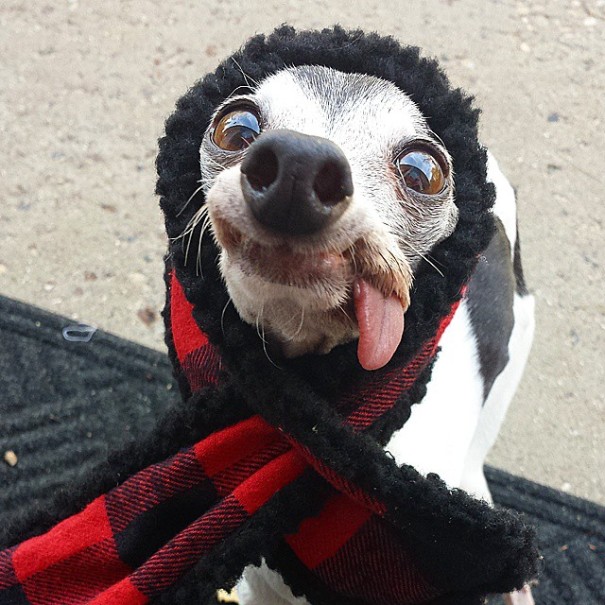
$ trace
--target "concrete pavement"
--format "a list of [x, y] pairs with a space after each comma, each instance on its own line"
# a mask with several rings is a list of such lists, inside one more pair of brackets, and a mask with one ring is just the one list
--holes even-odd
[[518, 190], [522, 242], [527, 280], [537, 299], [537, 336], [529, 367], [490, 462], [517, 474], [605, 504], [605, 407], [603, 358], [605, 333], [603, 188], [605, 184], [604, 104], [605, 92], [605, 2], [601, 0], [561, 2], [474, 0], [383, 0], [283, 2], [264, 0], [165, 3], [148, 0], [75, 0], [49, 1], [3, 0], [0, 15], [0, 293], [82, 320], [149, 346], [163, 349], [160, 310], [163, 304], [162, 257], [165, 247], [164, 233], [154, 193], [156, 140], [178, 96], [255, 32], [267, 32], [285, 21], [301, 28], [340, 24], [394, 35], [404, 43], [417, 45], [440, 60], [453, 82], [473, 93], [483, 111], [482, 136]]

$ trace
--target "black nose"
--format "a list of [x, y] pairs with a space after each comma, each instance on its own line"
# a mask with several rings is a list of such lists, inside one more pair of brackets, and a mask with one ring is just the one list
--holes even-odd
[[243, 195], [255, 218], [265, 226], [276, 232], [295, 235], [302, 235], [316, 232], [337, 220], [345, 210], [353, 193], [353, 185], [349, 164], [342, 150], [334, 143], [321, 137], [311, 136], [287, 130], [274, 130], [263, 133], [249, 148], [241, 166], [241, 180]]

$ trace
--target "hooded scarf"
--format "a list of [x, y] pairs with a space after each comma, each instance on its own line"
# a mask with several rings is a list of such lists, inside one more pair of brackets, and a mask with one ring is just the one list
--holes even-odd
[[[246, 565], [262, 562], [279, 571], [297, 595], [305, 595], [312, 604], [480, 604], [487, 593], [512, 591], [535, 576], [538, 557], [533, 532], [513, 513], [494, 509], [459, 490], [450, 490], [436, 475], [423, 476], [410, 466], [399, 466], [382, 448], [409, 417], [411, 406], [423, 399], [440, 338], [455, 312], [477, 259], [492, 238], [494, 189], [486, 181], [486, 153], [477, 141], [477, 111], [463, 92], [452, 89], [434, 61], [420, 58], [417, 48], [402, 47], [392, 38], [334, 29], [300, 32], [283, 26], [267, 37], [258, 35], [180, 98], [159, 145], [157, 186], [170, 243], [166, 261], [166, 341], [183, 398], [161, 421], [149, 436], [115, 453], [80, 485], [58, 493], [54, 505], [35, 512], [9, 528], [8, 548], [0, 552], [0, 605], [208, 603], [217, 587], [233, 587]], [[390, 80], [413, 99], [452, 155], [459, 220], [453, 233], [430, 253], [443, 272], [441, 276], [425, 262], [417, 269], [402, 342], [386, 368], [365, 372], [357, 362], [355, 342], [340, 346], [327, 355], [309, 355], [293, 360], [269, 361], [255, 329], [241, 321], [230, 301], [217, 266], [218, 251], [211, 237], [194, 231], [193, 242], [200, 249], [201, 267], [187, 260], [179, 237], [205, 198], [196, 189], [200, 178], [199, 147], [215, 108], [235, 90], [288, 66], [322, 65], [346, 72], [358, 72]]]

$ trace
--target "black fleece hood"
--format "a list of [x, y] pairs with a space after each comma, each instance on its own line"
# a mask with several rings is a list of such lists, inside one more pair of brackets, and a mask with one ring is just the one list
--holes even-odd
[[[201, 272], [193, 259], [187, 265], [181, 234], [194, 214], [205, 201], [202, 191], [194, 194], [199, 185], [200, 174], [199, 151], [203, 136], [218, 105], [233, 93], [286, 67], [305, 65], [320, 65], [346, 72], [366, 74], [389, 80], [412, 98], [428, 121], [428, 125], [441, 139], [452, 156], [456, 204], [459, 210], [459, 219], [454, 233], [431, 251], [432, 261], [441, 269], [442, 276], [424, 260], [416, 272], [410, 307], [406, 314], [406, 329], [400, 347], [390, 365], [404, 365], [435, 330], [468, 279], [480, 254], [486, 247], [493, 233], [493, 218], [490, 211], [495, 196], [493, 186], [486, 182], [486, 153], [477, 140], [478, 110], [472, 106], [472, 99], [459, 89], [452, 89], [435, 61], [420, 57], [418, 48], [401, 46], [392, 38], [356, 31], [348, 32], [339, 27], [318, 31], [295, 32], [294, 28], [283, 26], [268, 36], [257, 36], [194, 86], [178, 101], [176, 110], [166, 123], [166, 134], [160, 141], [157, 190], [165, 216], [167, 232], [172, 241], [167, 259], [169, 271], [174, 269], [196, 311], [196, 319], [215, 345], [260, 353], [261, 343], [254, 328], [243, 325], [232, 305], [228, 305], [228, 296], [217, 267], [217, 249], [209, 233], [203, 238]], [[327, 381], [332, 382], [344, 374], [348, 378], [363, 372], [355, 358], [355, 342], [337, 348], [326, 356], [309, 356], [291, 363], [292, 368], [309, 376], [323, 373], [321, 367], [339, 368]], [[197, 249], [198, 230], [192, 239], [191, 248]]]

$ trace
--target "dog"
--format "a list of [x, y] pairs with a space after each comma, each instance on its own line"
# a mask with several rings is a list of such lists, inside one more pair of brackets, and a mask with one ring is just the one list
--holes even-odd
[[[257, 327], [268, 356], [295, 357], [309, 353], [324, 354], [343, 343], [357, 340], [358, 361], [368, 372], [386, 366], [401, 340], [415, 271], [422, 258], [430, 262], [430, 250], [454, 231], [457, 215], [451, 156], [410, 97], [390, 82], [372, 76], [344, 73], [316, 65], [284, 69], [254, 85], [249, 94], [234, 94], [218, 108], [200, 146], [201, 184], [208, 200], [192, 221], [206, 224], [220, 249], [220, 270], [231, 299], [242, 320]], [[467, 292], [440, 342], [441, 347], [424, 400], [413, 408], [410, 420], [392, 436], [386, 447], [399, 464], [410, 464], [422, 473], [436, 473], [452, 488], [460, 488], [491, 503], [491, 496], [483, 472], [484, 460], [495, 440], [526, 363], [534, 332], [534, 302], [526, 287], [521, 264], [514, 192], [492, 155], [488, 153], [488, 179], [497, 189], [493, 212], [497, 228], [468, 285]], [[279, 574], [264, 566], [247, 568], [237, 587], [241, 605], [308, 604], [306, 598], [294, 596]], [[529, 587], [505, 597], [508, 603], [533, 604]]]

